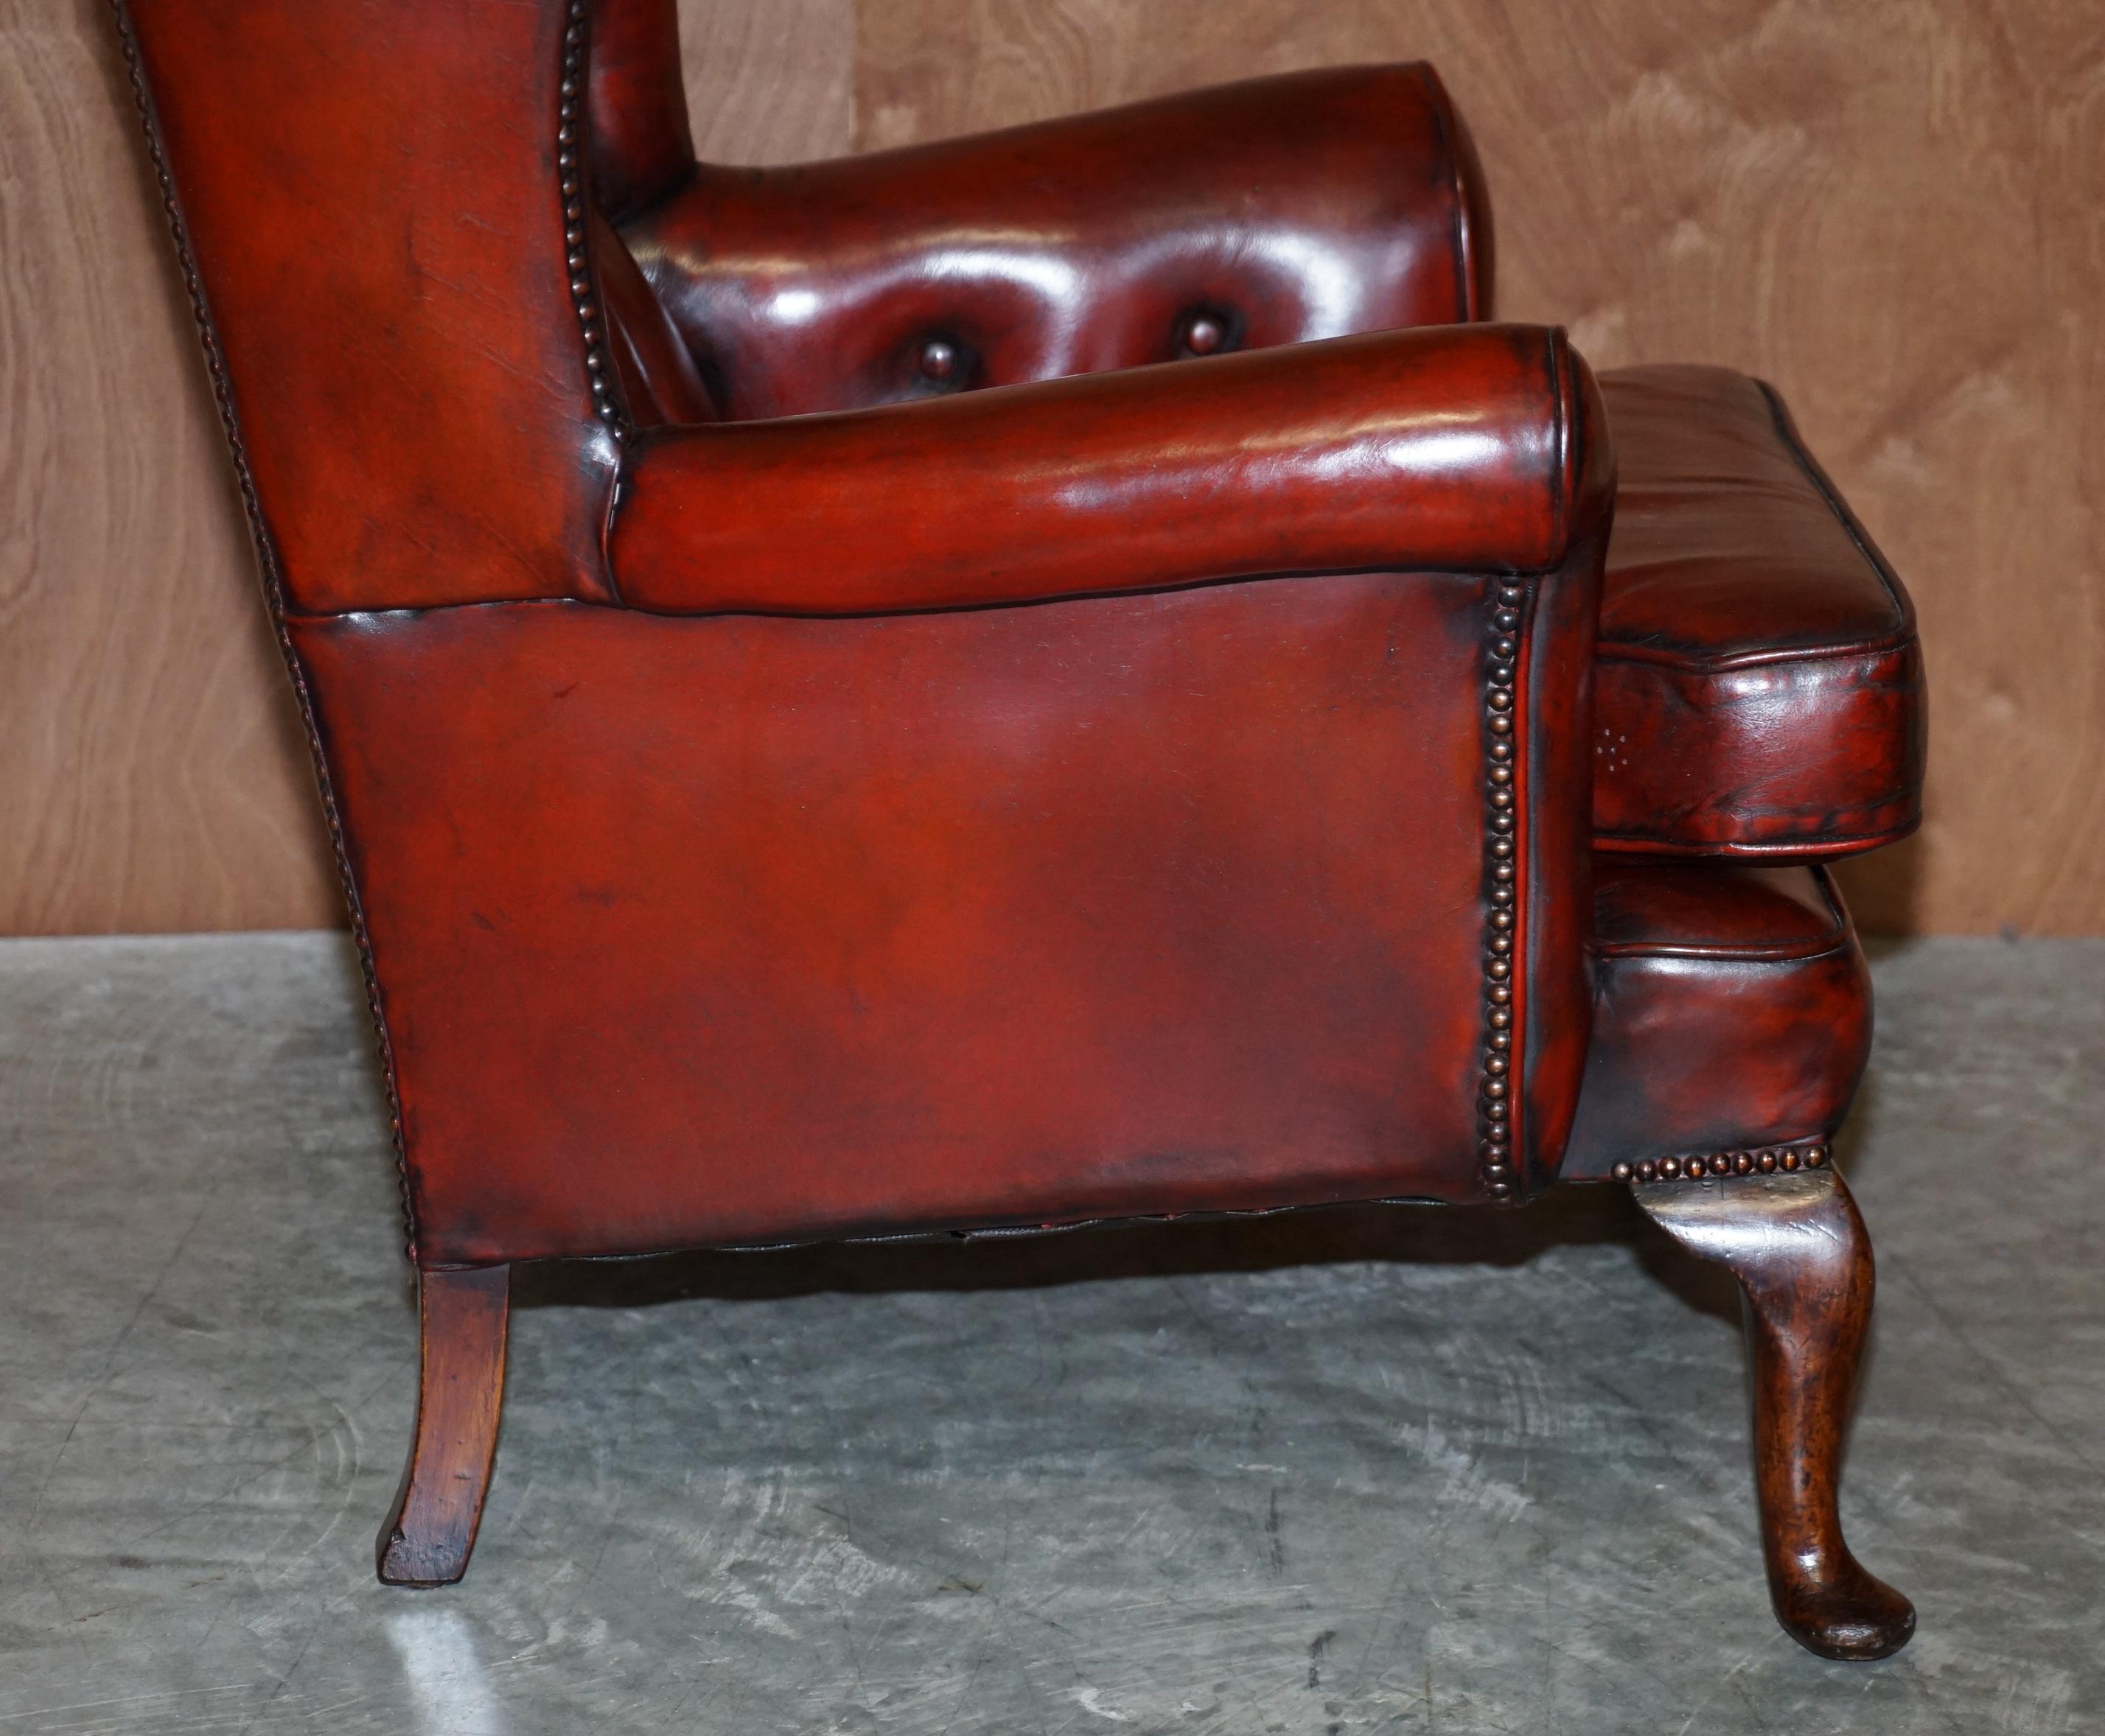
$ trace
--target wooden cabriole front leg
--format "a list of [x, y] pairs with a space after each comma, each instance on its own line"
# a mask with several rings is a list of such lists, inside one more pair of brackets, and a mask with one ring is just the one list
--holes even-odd
[[1632, 1191], [1642, 1208], [1686, 1249], [1726, 1266], [1741, 1283], [1753, 1368], [1754, 1453], [1763, 1546], [1775, 1613], [1785, 1630], [1812, 1652], [1834, 1659], [1872, 1659], [1895, 1653], [1913, 1635], [1915, 1613], [1907, 1599], [1861, 1567], [1844, 1542], [1836, 1502], [1840, 1455], [1873, 1291], [1873, 1257], [1861, 1220], [1841, 1178], [1830, 1167], [1714, 1180], [1637, 1183]]
[[472, 1550], [492, 1466], [502, 1405], [508, 1319], [508, 1265], [468, 1270], [429, 1270], [419, 1273], [421, 1367], [417, 1419], [400, 1488], [377, 1542], [378, 1577], [386, 1584], [422, 1587], [452, 1583], [463, 1577]]

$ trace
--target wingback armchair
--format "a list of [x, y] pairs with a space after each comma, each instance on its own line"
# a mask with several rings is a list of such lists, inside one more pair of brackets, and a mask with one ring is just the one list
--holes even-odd
[[420, 1406], [402, 1493], [379, 1540], [384, 1580], [430, 1586], [465, 1571], [498, 1427], [510, 1265], [526, 1260], [1394, 1200], [1516, 1207], [1558, 1181], [1625, 1183], [1666, 1230], [1742, 1280], [1756, 1370], [1756, 1477], [1775, 1608], [1794, 1636], [1830, 1656], [1879, 1656], [1906, 1641], [1913, 1613], [1842, 1542], [1835, 1472], [1872, 1283], [1864, 1231], [1828, 1154], [1866, 1055], [1870, 1006], [1860, 949], [1823, 864], [1914, 827], [1922, 759], [1920, 667], [1906, 598], [1763, 386], [1705, 367], [1592, 374], [1557, 329], [1486, 324], [1492, 260], [1486, 193], [1465, 131], [1428, 67], [1304, 73], [909, 150], [775, 170], [695, 163], [669, 0], [128, 0], [118, 22], [338, 857], [392, 1105], [423, 1337]]

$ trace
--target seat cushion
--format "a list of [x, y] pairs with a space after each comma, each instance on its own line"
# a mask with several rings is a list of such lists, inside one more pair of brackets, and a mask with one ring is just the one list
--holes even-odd
[[1575, 1180], [1608, 1177], [1618, 1164], [1806, 1148], [1827, 1140], [1848, 1110], [1868, 1053], [1871, 1029], [1869, 981], [1852, 927], [1826, 870], [1815, 866], [1679, 862], [1597, 857], [1593, 943], [1594, 1021], [1589, 1061], [1562, 1174]]
[[1621, 475], [1604, 587], [1597, 679], [1596, 842], [1621, 851], [1812, 858], [1852, 854], [1904, 837], [1919, 823], [1924, 748], [1923, 674], [1911, 606], [1897, 579], [1801, 444], [1781, 404], [1768, 386], [1728, 369], [1657, 365], [1607, 372], [1599, 377]]

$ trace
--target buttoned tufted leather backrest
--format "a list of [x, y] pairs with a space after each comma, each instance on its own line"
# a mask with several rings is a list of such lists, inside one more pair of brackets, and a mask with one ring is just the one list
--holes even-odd
[[844, 408], [1373, 329], [1482, 316], [1490, 235], [1468, 141], [1430, 69], [1401, 65], [1297, 74], [951, 144], [771, 171], [696, 167], [690, 153], [673, 0], [438, 8], [402, 0], [347, 7], [270, 0], [132, 0], [126, 30], [216, 378], [267, 572], [290, 609], [310, 613], [558, 596], [610, 600], [599, 549], [625, 427]]
[[696, 165], [690, 146], [673, 0], [599, 0], [593, 21], [590, 158], [596, 193], [661, 299], [725, 415], [738, 420], [838, 409], [1398, 327], [1480, 319], [1487, 315], [1490, 238], [1482, 181], [1469, 140], [1437, 78], [1424, 65], [1335, 69], [1264, 80], [1012, 130], [977, 140], [768, 170]]

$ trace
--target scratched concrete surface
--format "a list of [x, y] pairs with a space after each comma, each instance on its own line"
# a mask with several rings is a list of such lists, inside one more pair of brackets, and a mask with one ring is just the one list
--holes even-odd
[[1768, 1616], [1754, 1533], [1741, 1356], [1730, 1291], [1669, 1247], [1609, 1189], [1580, 1190], [1506, 1220], [1427, 1209], [1099, 1234], [994, 1247], [838, 1250], [543, 1270], [525, 1286], [493, 1499], [469, 1582], [445, 1593], [385, 1592], [373, 1582], [369, 1539], [393, 1490], [413, 1399], [413, 1320], [364, 1033], [342, 944], [324, 935], [0, 944], [0, 1736], [49, 1733], [836, 1733], [1270, 1732], [2079, 1732], [2101, 1728], [2105, 1328], [2097, 1172], [2105, 1122], [2105, 943], [1917, 943], [1879, 961], [1882, 1029], [1875, 1078], [1844, 1152], [1880, 1248], [1882, 1304], [1844, 1504], [1859, 1553], [1918, 1600], [1919, 1640], [1883, 1666], [1824, 1664], [1785, 1640]]

